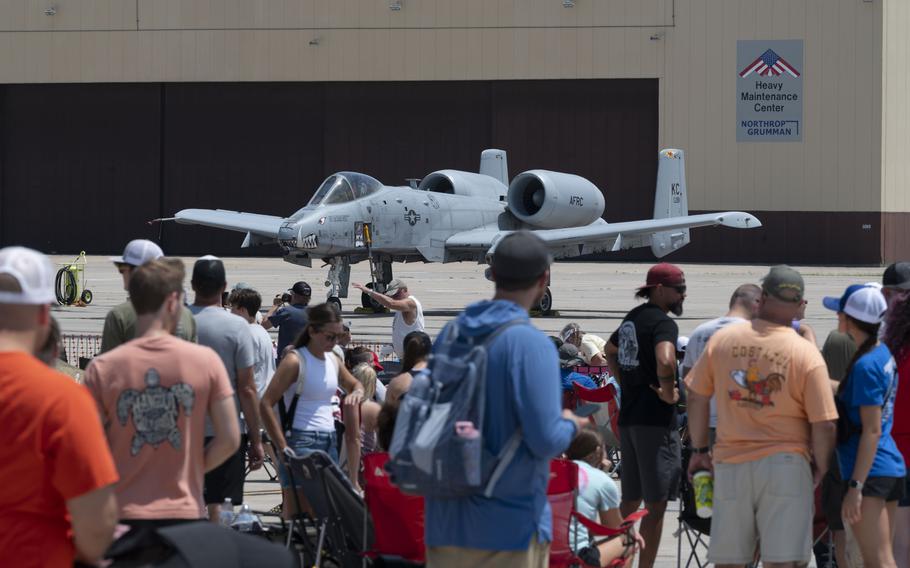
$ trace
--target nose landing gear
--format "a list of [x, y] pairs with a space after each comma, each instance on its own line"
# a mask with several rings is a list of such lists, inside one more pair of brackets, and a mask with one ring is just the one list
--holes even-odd
[[539, 303], [537, 308], [540, 313], [540, 315], [547, 316], [552, 314], [552, 310], [553, 302], [551, 290], [547, 287], [544, 294], [541, 299]]

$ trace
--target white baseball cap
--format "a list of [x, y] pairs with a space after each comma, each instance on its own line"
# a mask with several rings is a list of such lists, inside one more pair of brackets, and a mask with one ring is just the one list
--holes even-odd
[[54, 288], [54, 268], [47, 256], [37, 251], [25, 247], [14, 246], [0, 249], [0, 274], [11, 276], [16, 280], [22, 291], [0, 291], [0, 303], [26, 305], [42, 305], [55, 303], [56, 299]]
[[825, 297], [822, 304], [829, 309], [847, 314], [857, 320], [872, 324], [879, 324], [884, 318], [887, 307], [887, 303], [881, 290], [871, 286], [859, 285], [849, 286], [840, 298]]
[[122, 256], [114, 257], [109, 258], [112, 262], [120, 264], [126, 264], [134, 266], [140, 266], [149, 261], [157, 259], [164, 256], [162, 249], [152, 241], [145, 239], [136, 239], [129, 242], [126, 246]]

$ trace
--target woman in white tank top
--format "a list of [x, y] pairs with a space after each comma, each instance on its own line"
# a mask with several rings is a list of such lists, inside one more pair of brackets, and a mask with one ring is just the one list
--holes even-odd
[[[298, 455], [315, 450], [326, 451], [337, 464], [338, 456], [332, 401], [339, 385], [348, 393], [343, 404], [356, 410], [363, 398], [364, 388], [350, 373], [332, 351], [337, 338], [343, 331], [340, 317], [333, 307], [321, 304], [308, 309], [309, 323], [294, 343], [294, 350], [283, 358], [260, 402], [260, 411], [264, 425], [280, 457], [286, 447], [291, 447]], [[302, 380], [302, 387], [290, 425], [290, 435], [286, 438], [285, 428], [272, 409], [281, 399], [288, 410], [297, 391], [297, 382]], [[279, 463], [279, 473], [285, 497], [285, 513], [293, 502], [289, 491], [290, 481], [283, 463]]]

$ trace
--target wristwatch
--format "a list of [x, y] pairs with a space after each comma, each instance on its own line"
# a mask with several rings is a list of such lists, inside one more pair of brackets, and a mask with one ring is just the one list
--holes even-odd
[[860, 481], [858, 481], [854, 479], [850, 479], [847, 483], [848, 487], [851, 488], [856, 489], [861, 491], [864, 487], [864, 483]]
[[707, 447], [696, 448], [692, 448], [692, 453], [695, 454], [708, 454], [710, 450], [710, 447], [706, 446]]

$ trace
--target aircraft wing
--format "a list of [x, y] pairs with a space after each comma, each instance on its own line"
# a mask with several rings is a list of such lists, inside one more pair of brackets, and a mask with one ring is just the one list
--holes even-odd
[[[564, 258], [606, 251], [616, 251], [650, 244], [652, 234], [705, 226], [723, 226], [742, 229], [760, 227], [761, 223], [754, 215], [742, 212], [720, 212], [705, 214], [626, 222], [610, 223], [600, 220], [584, 227], [533, 230], [550, 248], [556, 258]], [[503, 237], [511, 232], [492, 228], [483, 228], [455, 234], [446, 240], [445, 249], [454, 253], [487, 252]]]
[[174, 219], [179, 224], [199, 225], [249, 233], [256, 235], [277, 239], [279, 235], [279, 230], [285, 219], [281, 217], [250, 213], [225, 210], [195, 209], [185, 209], [176, 213]]

